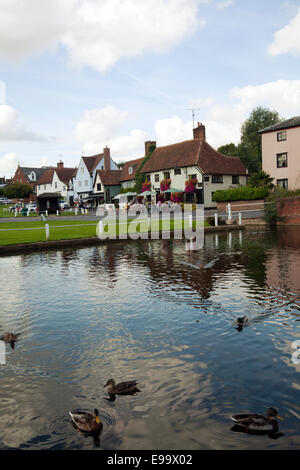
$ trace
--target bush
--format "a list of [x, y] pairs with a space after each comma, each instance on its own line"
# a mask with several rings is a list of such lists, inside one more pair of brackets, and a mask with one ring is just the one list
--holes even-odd
[[213, 201], [218, 202], [231, 201], [242, 200], [246, 200], [263, 199], [267, 197], [269, 193], [269, 189], [265, 187], [258, 187], [254, 188], [246, 186], [246, 187], [237, 188], [225, 190], [219, 190], [215, 192], [213, 197]]
[[11, 198], [26, 198], [30, 196], [33, 192], [33, 188], [29, 185], [21, 183], [17, 183], [13, 184], [11, 183], [5, 188], [4, 192], [6, 197]]

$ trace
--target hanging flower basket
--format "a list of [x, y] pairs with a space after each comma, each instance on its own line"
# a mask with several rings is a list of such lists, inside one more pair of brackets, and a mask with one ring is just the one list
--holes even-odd
[[182, 202], [182, 193], [172, 193], [171, 196], [171, 201], [176, 202], [174, 203], [178, 203]]
[[147, 181], [142, 184], [141, 192], [143, 192], [151, 190], [151, 181]]
[[191, 179], [186, 180], [185, 185], [185, 192], [188, 193], [194, 193], [196, 189], [196, 184], [197, 186], [198, 180], [195, 178]]
[[171, 179], [165, 179], [160, 182], [160, 187], [161, 191], [165, 191], [169, 189], [171, 184]]

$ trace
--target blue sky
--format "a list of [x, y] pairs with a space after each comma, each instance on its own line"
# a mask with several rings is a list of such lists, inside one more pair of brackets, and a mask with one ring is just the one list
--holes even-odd
[[49, 0], [46, 5], [38, 0], [1, 0], [0, 9], [0, 104], [0, 175], [11, 176], [18, 162], [25, 166], [47, 164], [55, 165], [60, 158], [69, 166], [77, 166], [81, 155], [100, 153], [105, 145], [110, 146], [112, 158], [117, 162], [143, 156], [144, 140], [156, 140], [160, 146], [192, 138], [191, 108], [198, 108], [195, 119], [205, 123], [208, 142], [215, 147], [232, 141], [238, 143], [241, 124], [255, 106], [262, 105], [278, 110], [285, 118], [300, 114], [300, 63], [300, 2], [275, 0], [144, 0]]

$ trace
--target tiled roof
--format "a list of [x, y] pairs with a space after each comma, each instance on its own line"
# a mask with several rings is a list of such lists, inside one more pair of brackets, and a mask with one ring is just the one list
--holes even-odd
[[51, 168], [45, 171], [37, 182], [37, 184], [48, 184], [52, 183], [53, 176], [54, 170], [55, 169]]
[[116, 185], [120, 185], [120, 182], [121, 170], [98, 170], [97, 173], [99, 176], [103, 185], [112, 185], [110, 186]]
[[263, 129], [258, 132], [261, 133], [265, 133], [280, 130], [282, 130], [295, 127], [300, 127], [300, 116], [296, 116], [287, 120], [273, 125]]
[[[144, 158], [144, 157], [137, 159], [125, 162], [125, 163], [121, 171], [121, 174], [120, 181], [125, 181], [134, 180], [135, 176], [135, 174], [137, 170], [141, 164]], [[130, 169], [132, 169], [132, 173], [129, 173]]]
[[83, 160], [89, 172], [92, 173], [95, 168], [104, 156], [103, 152], [102, 154], [100, 154], [88, 157], [82, 157]]
[[55, 170], [60, 181], [64, 183], [67, 187], [68, 186], [71, 179], [75, 174], [75, 172], [78, 170], [75, 168], [67, 168], [63, 167], [65, 168], [56, 168]]
[[242, 175], [246, 175], [246, 168], [238, 157], [231, 157], [225, 156], [215, 150], [205, 141], [199, 139], [195, 139], [179, 143], [162, 147], [157, 147], [141, 171], [145, 173], [166, 170], [198, 165], [204, 174], [219, 174]]
[[32, 167], [21, 167], [21, 171], [22, 170], [24, 175], [27, 177], [28, 181], [32, 182], [30, 178], [28, 178], [28, 174], [29, 176], [32, 172], [33, 170], [36, 174], [36, 180], [38, 181], [41, 177], [50, 167], [44, 167], [40, 168]]

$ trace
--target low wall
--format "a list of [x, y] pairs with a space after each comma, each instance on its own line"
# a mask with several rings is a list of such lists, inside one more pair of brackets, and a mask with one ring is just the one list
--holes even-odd
[[277, 200], [277, 209], [279, 217], [282, 217], [282, 220], [278, 223], [281, 224], [300, 225], [300, 197], [284, 198]]
[[226, 212], [226, 208], [228, 204], [229, 203], [230, 203], [232, 212], [233, 211], [237, 211], [258, 210], [263, 210], [264, 208], [264, 202], [263, 198], [258, 200], [249, 200], [221, 202], [217, 202], [217, 210], [222, 212]]

